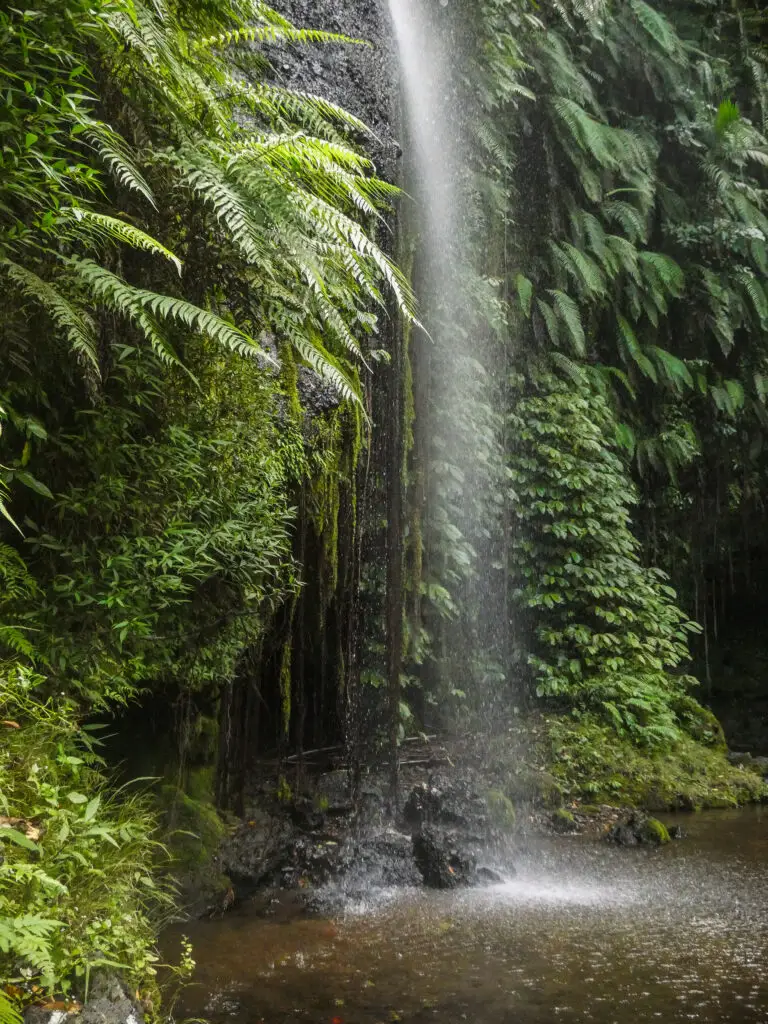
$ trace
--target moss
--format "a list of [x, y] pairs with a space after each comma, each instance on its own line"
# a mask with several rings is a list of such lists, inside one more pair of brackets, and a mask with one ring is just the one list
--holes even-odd
[[639, 829], [642, 842], [658, 845], [662, 845], [671, 842], [668, 830], [662, 822], [653, 817], [645, 819]]
[[535, 795], [534, 802], [542, 805], [547, 808], [554, 809], [562, 805], [564, 798], [564, 793], [562, 785], [555, 775], [547, 771], [540, 771], [535, 778]]
[[732, 807], [761, 800], [768, 794], [768, 786], [752, 772], [730, 764], [717, 744], [699, 742], [691, 736], [682, 735], [675, 745], [658, 751], [639, 747], [626, 737], [619, 736], [614, 729], [588, 717], [579, 720], [564, 716], [545, 718], [538, 755], [547, 762], [563, 793], [570, 799], [657, 810], [668, 809], [692, 809], [700, 807]]
[[516, 820], [516, 811], [513, 803], [501, 790], [488, 790], [485, 798], [492, 824], [501, 829], [510, 830], [514, 827]]
[[727, 744], [722, 727], [714, 713], [709, 709], [704, 707], [690, 695], [681, 695], [673, 705], [673, 710], [688, 734], [699, 743], [724, 753], [727, 749]]
[[169, 784], [161, 787], [159, 795], [159, 808], [167, 823], [168, 836], [166, 843], [171, 853], [174, 873], [183, 875], [198, 871], [208, 865], [229, 828], [209, 800], [195, 798], [174, 785]]

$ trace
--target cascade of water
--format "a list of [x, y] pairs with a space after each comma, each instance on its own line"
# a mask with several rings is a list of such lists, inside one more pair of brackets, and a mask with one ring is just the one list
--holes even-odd
[[389, 0], [401, 71], [401, 87], [405, 118], [405, 188], [415, 201], [404, 208], [407, 234], [416, 241], [415, 276], [422, 317], [432, 340], [416, 339], [427, 353], [416, 380], [417, 414], [426, 424], [429, 452], [420, 454], [429, 467], [427, 498], [434, 547], [442, 547], [440, 571], [462, 608], [460, 655], [442, 668], [462, 690], [468, 687], [467, 670], [474, 683], [475, 704], [490, 718], [494, 715], [502, 683], [501, 665], [508, 626], [498, 550], [504, 543], [491, 507], [499, 492], [493, 477], [498, 468], [498, 417], [492, 396], [494, 357], [478, 293], [480, 259], [486, 265], [481, 214], [475, 201], [466, 126], [470, 119], [460, 73], [462, 33], [450, 0]]

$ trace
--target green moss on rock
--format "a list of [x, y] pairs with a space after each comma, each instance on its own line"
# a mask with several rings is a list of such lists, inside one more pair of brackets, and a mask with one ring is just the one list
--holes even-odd
[[656, 845], [662, 845], [670, 842], [671, 838], [668, 830], [662, 822], [652, 816], [645, 819], [639, 827], [640, 837], [642, 842]]
[[486, 795], [486, 803], [492, 824], [501, 829], [510, 830], [514, 827], [516, 820], [516, 811], [513, 803], [501, 790], [489, 790]]

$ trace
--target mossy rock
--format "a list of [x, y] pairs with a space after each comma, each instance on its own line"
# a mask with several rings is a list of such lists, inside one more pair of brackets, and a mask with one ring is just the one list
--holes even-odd
[[673, 706], [674, 711], [688, 735], [702, 745], [723, 753], [727, 750], [726, 738], [721, 724], [715, 714], [709, 709], [701, 705], [695, 698], [687, 694], [678, 697]]
[[509, 831], [514, 828], [516, 821], [516, 810], [512, 801], [501, 790], [489, 790], [486, 794], [485, 799], [491, 823], [498, 828]]
[[573, 813], [565, 808], [561, 807], [553, 811], [551, 817], [552, 826], [555, 831], [563, 833], [573, 831], [576, 825], [576, 821]]
[[221, 818], [212, 803], [192, 797], [179, 788], [169, 784], [160, 789], [160, 808], [166, 823], [167, 834], [165, 842], [172, 854], [174, 871], [182, 874], [195, 871], [208, 864], [228, 831], [227, 825]]
[[[551, 748], [549, 754], [550, 771], [569, 800], [582, 799], [590, 802], [657, 811], [703, 807], [731, 807], [760, 800], [768, 791], [766, 784], [755, 772], [729, 764], [711, 729], [708, 744], [681, 732], [679, 740], [671, 746], [654, 750], [637, 746], [627, 737], [619, 735], [609, 726], [585, 715], [577, 722], [563, 715], [546, 719]], [[709, 721], [709, 713], [694, 702], [685, 704], [689, 719], [697, 715], [700, 722]]]
[[641, 842], [653, 845], [663, 845], [670, 842], [671, 838], [667, 827], [660, 821], [652, 816], [644, 819], [638, 824], [637, 831]]
[[579, 805], [577, 809], [580, 814], [591, 816], [597, 816], [601, 814], [603, 809], [601, 805], [584, 803]]

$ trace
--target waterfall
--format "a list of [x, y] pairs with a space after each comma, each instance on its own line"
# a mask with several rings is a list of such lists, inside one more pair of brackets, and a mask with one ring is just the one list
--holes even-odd
[[485, 277], [493, 231], [499, 227], [490, 223], [477, 197], [469, 140], [472, 100], [461, 77], [463, 32], [453, 0], [388, 0], [399, 57], [404, 136], [404, 188], [413, 201], [402, 204], [401, 221], [406, 236], [414, 245], [414, 278], [426, 333], [413, 339], [416, 414], [428, 451], [415, 454], [426, 468], [425, 502], [433, 551], [442, 553], [428, 568], [433, 581], [446, 586], [461, 609], [459, 629], [443, 640], [443, 648], [454, 646], [440, 664], [446, 690], [467, 689], [471, 679], [475, 707], [491, 721], [501, 695], [509, 629], [504, 572], [504, 531], [500, 509], [501, 433], [495, 364], [499, 357], [492, 340], [488, 312], [495, 300]]

